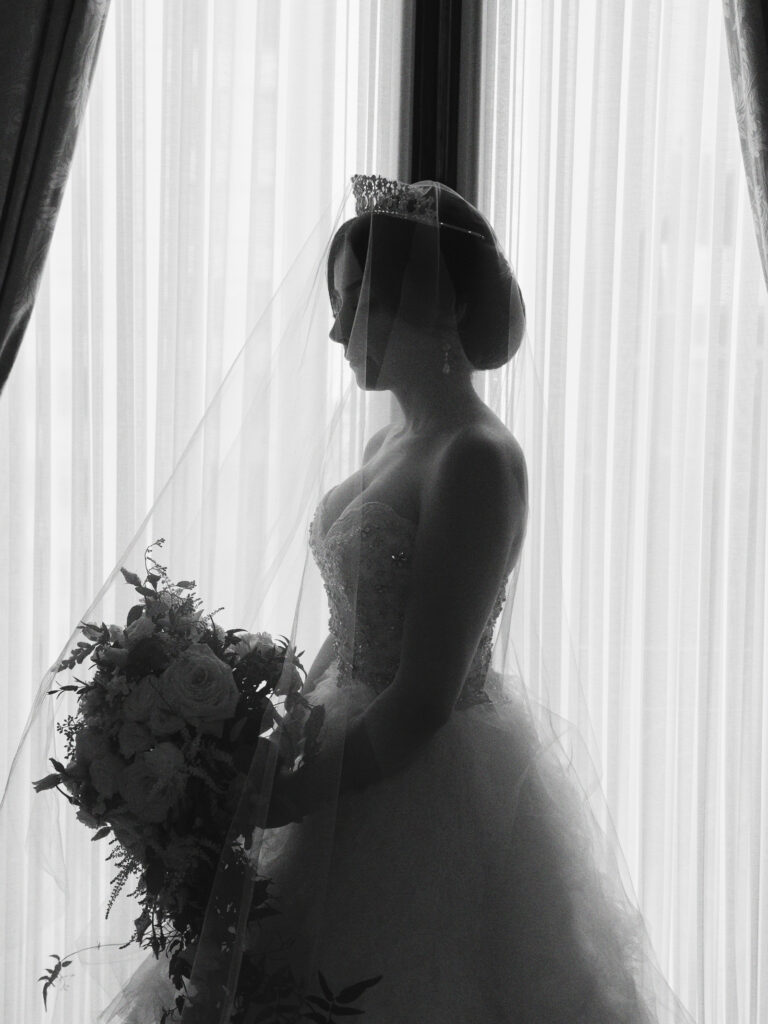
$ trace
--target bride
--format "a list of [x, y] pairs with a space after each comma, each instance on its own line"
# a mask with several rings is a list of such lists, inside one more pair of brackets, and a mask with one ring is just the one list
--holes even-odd
[[356, 215], [332, 237], [326, 277], [334, 319], [329, 338], [342, 347], [361, 390], [392, 392], [402, 416], [369, 438], [360, 468], [323, 495], [310, 526], [310, 545], [327, 593], [331, 630], [309, 672], [304, 691], [310, 703], [325, 708], [319, 755], [296, 770], [280, 769], [257, 861], [259, 872], [272, 880], [279, 912], [261, 932], [265, 948], [278, 937], [287, 945], [293, 972], [308, 988], [319, 976], [323, 994], [314, 1003], [324, 1013], [300, 1019], [332, 1020], [351, 995], [370, 1024], [509, 1022], [617, 1024], [657, 1021], [655, 1001], [665, 989], [644, 952], [642, 920], [599, 857], [599, 836], [561, 767], [530, 720], [523, 693], [491, 667], [494, 627], [523, 544], [528, 512], [526, 463], [520, 445], [472, 386], [475, 370], [499, 367], [515, 354], [524, 335], [525, 311], [519, 287], [487, 220], [457, 193], [436, 182], [402, 183], [356, 176]]
[[[169, 565], [198, 565], [204, 589], [243, 623], [278, 625], [302, 646], [319, 648], [300, 691], [286, 690], [279, 729], [266, 723], [231, 820], [189, 977], [183, 1024], [326, 1021], [361, 1015], [368, 1024], [665, 1024], [690, 1020], [658, 970], [640, 913], [621, 881], [616, 843], [600, 829], [551, 716], [539, 715], [519, 675], [504, 670], [509, 641], [499, 642], [514, 597], [529, 512], [526, 461], [518, 441], [475, 390], [474, 373], [504, 366], [519, 350], [525, 331], [525, 306], [515, 277], [488, 220], [456, 192], [437, 182], [404, 183], [358, 174], [353, 180], [354, 214], [329, 235], [323, 223], [235, 363], [133, 545], [131, 559], [161, 533], [169, 537]], [[17, 760], [0, 823], [25, 836], [29, 879], [51, 875], [66, 898], [62, 916], [53, 900], [45, 934], [62, 967], [91, 968], [92, 985], [58, 993], [53, 1024], [74, 1019], [101, 1024], [157, 1024], [179, 1020], [167, 958], [149, 955], [139, 967], [122, 952], [137, 910], [128, 897], [106, 907], [103, 854], [53, 789], [35, 795], [29, 823], [22, 795], [45, 762], [37, 749]], [[357, 406], [340, 432], [334, 402], [296, 403], [296, 375], [326, 365], [314, 346], [327, 329], [328, 300], [334, 317], [329, 338], [348, 362], [361, 398], [392, 393], [399, 415], [368, 439], [360, 466], [352, 472]], [[128, 600], [118, 566], [83, 619], [98, 622]], [[280, 735], [304, 714], [317, 727], [298, 758], [284, 763]], [[8, 933], [1, 958], [9, 978], [32, 977], [23, 949]], [[38, 736], [61, 758], [41, 715], [53, 674], [44, 679], [25, 738]], [[272, 462], [291, 464], [271, 487]], [[265, 390], [254, 388], [254, 370], [264, 366]], [[320, 251], [328, 288], [317, 283]], [[238, 528], [253, 521], [255, 542]], [[327, 638], [317, 631], [328, 615]]]

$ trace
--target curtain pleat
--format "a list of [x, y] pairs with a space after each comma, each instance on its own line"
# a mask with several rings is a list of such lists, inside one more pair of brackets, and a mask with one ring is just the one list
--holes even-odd
[[768, 725], [764, 692], [766, 642], [766, 480], [768, 476], [768, 304], [740, 152], [720, 0], [570, 4], [485, 0], [479, 164], [480, 203], [508, 245], [525, 295], [533, 372], [523, 381], [507, 370], [507, 403], [529, 466], [531, 512], [516, 601], [524, 677], [535, 693], [578, 726], [592, 750], [609, 808], [661, 967], [697, 1020], [753, 1024], [768, 1018], [768, 979], [763, 952], [768, 934], [768, 906], [763, 895], [768, 865], [765, 773]]
[[29, 3], [4, 5], [0, 33], [0, 275], [0, 391], [6, 382], [27, 326], [51, 240], [97, 58], [109, 4], [108, 0], [35, 0]]

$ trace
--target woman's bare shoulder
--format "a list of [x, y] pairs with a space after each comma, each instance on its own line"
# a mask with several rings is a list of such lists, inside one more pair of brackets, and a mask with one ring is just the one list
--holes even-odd
[[454, 455], [462, 450], [480, 449], [484, 448], [493, 452], [512, 468], [516, 480], [527, 480], [526, 462], [522, 447], [517, 439], [509, 429], [489, 408], [487, 412], [460, 426], [446, 436], [445, 441], [436, 454], [439, 460], [446, 458], [446, 453], [450, 452]]
[[527, 466], [524, 451], [518, 440], [505, 424], [498, 420], [490, 429], [490, 443], [496, 444], [501, 452], [503, 452], [510, 461], [519, 490], [523, 495], [527, 503], [528, 488], [527, 483]]
[[421, 480], [421, 508], [428, 508], [436, 501], [450, 505], [454, 519], [483, 524], [488, 519], [484, 527], [490, 529], [495, 515], [506, 524], [502, 532], [512, 537], [523, 535], [528, 511], [528, 486], [526, 464], [522, 447], [510, 430], [492, 413], [474, 419], [449, 433], [430, 459]]

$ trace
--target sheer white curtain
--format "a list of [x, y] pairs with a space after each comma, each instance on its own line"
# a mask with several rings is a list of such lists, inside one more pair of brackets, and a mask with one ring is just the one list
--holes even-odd
[[398, 177], [402, 110], [406, 104], [401, 63], [408, 51], [401, 0], [260, 2], [197, 0], [160, 4], [144, 0], [122, 0], [110, 12], [83, 128], [33, 318], [0, 404], [0, 678], [6, 711], [0, 735], [0, 778], [3, 784], [37, 685], [132, 535], [166, 479], [217, 386], [300, 247], [322, 216], [333, 215], [351, 173], [368, 171]]
[[[0, 736], [0, 782], [3, 786], [39, 682], [116, 563], [170, 474], [214, 392], [308, 237], [330, 227], [352, 172], [399, 174], [401, 110], [407, 107], [401, 64], [409, 46], [401, 0], [264, 2], [197, 0], [156, 4], [143, 0], [125, 0], [111, 9], [67, 189], [34, 314], [0, 403], [0, 686], [6, 710]], [[51, 962], [50, 919], [67, 920], [66, 899], [98, 909], [114, 878], [114, 865], [84, 866], [64, 895], [50, 878], [32, 877], [21, 856], [25, 837], [3, 834], [0, 852], [0, 900], [5, 906], [3, 927], [21, 947], [28, 970], [8, 975], [0, 969], [0, 1002], [7, 1020], [43, 1021], [42, 986], [36, 979]], [[37, 777], [46, 768], [47, 714], [37, 719], [24, 758]], [[327, 356], [318, 353], [318, 380], [343, 372], [338, 347], [327, 340]], [[71, 983], [83, 1007], [106, 1004], [80, 971]], [[259, 542], [258, 526], [242, 521], [233, 549], [249, 531], [251, 547]], [[67, 935], [65, 953], [88, 945], [87, 936]], [[386, 410], [361, 402], [361, 414], [374, 421]], [[265, 377], [263, 365], [247, 367], [256, 381]], [[258, 462], [261, 431], [254, 431], [254, 459]], [[204, 550], [187, 564], [204, 565]], [[202, 492], [189, 497], [202, 505]]]
[[[523, 401], [512, 419], [527, 456], [531, 483], [531, 519], [517, 595], [517, 608], [530, 651], [546, 651], [548, 672], [527, 660], [525, 675], [567, 717], [580, 689], [587, 699], [603, 786], [661, 965], [698, 1021], [744, 1024], [768, 1020], [768, 943], [766, 773], [768, 706], [764, 696], [766, 653], [766, 474], [768, 467], [768, 310], [735, 122], [720, 0], [590, 0], [576, 4], [534, 0], [484, 0], [480, 204], [506, 241], [525, 295], [535, 378], [508, 386]], [[536, 511], [555, 507], [551, 520]]]

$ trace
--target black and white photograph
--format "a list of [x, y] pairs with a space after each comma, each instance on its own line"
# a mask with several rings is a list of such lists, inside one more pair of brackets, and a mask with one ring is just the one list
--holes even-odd
[[14, 1024], [549, 1024], [766, 1024], [768, 1014], [768, 11], [759, 0], [5, 0], [0, 6], [0, 782], [0, 1017]]

